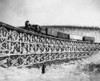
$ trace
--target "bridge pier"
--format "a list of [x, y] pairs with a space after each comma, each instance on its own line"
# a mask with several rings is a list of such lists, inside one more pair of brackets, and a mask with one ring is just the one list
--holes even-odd
[[45, 73], [46, 65], [44, 64], [42, 64], [41, 73], [44, 74]]

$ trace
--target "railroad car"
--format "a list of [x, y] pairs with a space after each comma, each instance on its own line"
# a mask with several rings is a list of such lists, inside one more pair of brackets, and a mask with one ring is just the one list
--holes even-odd
[[95, 40], [95, 38], [93, 37], [83, 36], [82, 40], [85, 41], [90, 42], [94, 42]]
[[70, 35], [65, 33], [59, 32], [57, 32], [57, 37], [63, 38], [66, 39], [70, 39]]

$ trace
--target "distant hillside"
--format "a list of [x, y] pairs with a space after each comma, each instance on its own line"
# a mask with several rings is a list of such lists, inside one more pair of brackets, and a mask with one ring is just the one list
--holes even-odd
[[79, 29], [87, 29], [96, 30], [100, 30], [100, 27], [94, 26], [79, 26], [67, 25], [43, 25], [45, 26], [42, 25], [41, 27], [54, 28], [66, 28]]

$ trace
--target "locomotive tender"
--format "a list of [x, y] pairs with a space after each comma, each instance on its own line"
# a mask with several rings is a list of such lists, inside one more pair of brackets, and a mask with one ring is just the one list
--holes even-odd
[[[61, 61], [67, 62], [71, 60], [75, 60], [84, 59], [89, 57], [94, 54], [98, 53], [100, 49], [100, 44], [94, 42], [94, 39], [88, 38], [89, 39], [84, 38], [84, 40], [72, 41], [74, 40], [70, 38], [70, 35], [61, 32], [57, 32], [56, 30], [53, 31], [49, 29], [45, 29], [45, 27], [42, 32], [42, 30], [38, 32], [35, 31], [35, 32], [31, 29], [32, 30], [27, 30], [23, 28], [19, 28], [0, 22], [0, 66], [5, 67], [14, 67], [12, 66], [19, 67], [26, 67], [31, 66], [33, 67], [37, 65], [39, 66], [44, 63], [47, 64], [49, 64], [57, 62], [63, 62]], [[92, 42], [90, 41], [91, 39], [92, 41]]]

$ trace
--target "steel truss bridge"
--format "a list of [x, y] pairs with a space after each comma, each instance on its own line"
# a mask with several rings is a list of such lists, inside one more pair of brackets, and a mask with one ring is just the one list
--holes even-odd
[[24, 67], [31, 66], [40, 65], [44, 63], [48, 64], [58, 62], [64, 61], [67, 62], [69, 60], [75, 60], [84, 59], [89, 57], [99, 52], [100, 48], [100, 44], [98, 43], [81, 42], [77, 41], [72, 41], [65, 39], [57, 38], [49, 36], [38, 34], [31, 31], [26, 30], [19, 28], [14, 27], [4, 23], [0, 23], [0, 66], [7, 68], [8, 67]]

